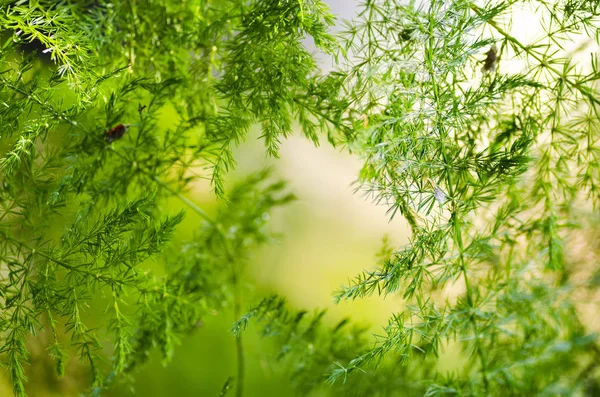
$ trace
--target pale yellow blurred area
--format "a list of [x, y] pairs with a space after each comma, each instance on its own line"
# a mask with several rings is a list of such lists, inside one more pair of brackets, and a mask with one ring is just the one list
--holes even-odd
[[[399, 214], [391, 221], [384, 206], [375, 204], [355, 183], [362, 163], [361, 159], [348, 153], [346, 149], [332, 147], [323, 137], [318, 147], [297, 133], [283, 141], [280, 148], [280, 158], [267, 158], [260, 133], [255, 129], [233, 154], [238, 163], [230, 176], [230, 180], [239, 180], [252, 173], [269, 166], [273, 171], [272, 180], [281, 179], [287, 183], [287, 189], [297, 197], [296, 201], [271, 213], [269, 229], [275, 234], [274, 240], [262, 248], [248, 261], [246, 285], [251, 293], [244, 305], [247, 309], [262, 298], [251, 291], [266, 289], [285, 297], [291, 306], [298, 309], [329, 309], [329, 321], [339, 321], [342, 317], [351, 316], [357, 323], [370, 324], [379, 329], [386, 324], [391, 314], [404, 311], [401, 297], [393, 294], [385, 298], [376, 296], [349, 302], [334, 303], [333, 294], [364, 270], [374, 270], [377, 266], [376, 253], [380, 251], [385, 235], [392, 247], [398, 249], [409, 242], [409, 231], [406, 221]], [[215, 206], [208, 180], [197, 180], [185, 195], [205, 208]], [[185, 223], [197, 217], [188, 211]], [[172, 208], [182, 204], [173, 199]]]
[[[376, 264], [375, 253], [381, 249], [383, 236], [387, 235], [395, 248], [408, 243], [407, 223], [400, 216], [390, 222], [384, 206], [378, 206], [356, 189], [355, 181], [362, 163], [360, 159], [340, 150], [336, 150], [326, 143], [318, 148], [300, 136], [294, 136], [282, 143], [280, 160], [268, 161], [276, 168], [276, 173], [289, 183], [289, 188], [298, 198], [297, 202], [277, 212], [273, 220], [273, 228], [282, 234], [280, 241], [264, 249], [259, 262], [254, 263], [248, 271], [258, 283], [268, 286], [285, 296], [293, 306], [305, 308], [332, 308], [330, 312], [335, 317], [349, 315], [359, 322], [382, 324], [389, 318], [390, 313], [402, 310], [401, 302], [396, 296], [390, 296], [386, 299], [375, 297], [340, 304], [333, 310], [333, 293], [364, 269], [373, 269]], [[255, 147], [261, 145], [251, 142], [240, 149], [240, 169], [248, 169], [261, 162], [256, 156], [263, 156], [264, 150]]]

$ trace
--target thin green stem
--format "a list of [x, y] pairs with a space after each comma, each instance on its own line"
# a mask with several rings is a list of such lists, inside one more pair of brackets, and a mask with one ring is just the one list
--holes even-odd
[[475, 5], [471, 4], [470, 8], [480, 17], [483, 19], [507, 40], [511, 42], [537, 61], [543, 66], [557, 75], [573, 88], [580, 92], [584, 96], [589, 99], [593, 103], [600, 104], [600, 100], [589, 91], [589, 88], [584, 87], [570, 79], [546, 61], [533, 51], [532, 52], [531, 47], [526, 46], [513, 36], [507, 32], [492, 19], [486, 19], [480, 8]]
[[[165, 182], [155, 175], [139, 167], [139, 171], [150, 177], [163, 188], [179, 199], [195, 212], [199, 215], [217, 231], [223, 242], [228, 263], [232, 266], [232, 281], [234, 293], [234, 308], [233, 313], [235, 321], [239, 320], [241, 313], [241, 288], [237, 271], [234, 265], [235, 261], [235, 257], [227, 235], [220, 224], [217, 222], [200, 207], [178, 191], [174, 189]], [[243, 397], [243, 388], [245, 372], [245, 356], [242, 337], [239, 334], [236, 338], [236, 356], [237, 368], [236, 397]], [[121, 158], [125, 158], [121, 154], [115, 151]]]
[[[150, 175], [157, 183], [183, 202], [200, 216], [213, 227], [219, 234], [223, 242], [227, 259], [232, 268], [232, 280], [234, 297], [233, 310], [234, 321], [240, 320], [241, 312], [241, 288], [239, 278], [238, 269], [234, 267], [235, 259], [231, 245], [227, 236], [221, 225], [211, 217], [201, 208], [182, 194], [171, 187], [155, 175]], [[236, 343], [236, 356], [237, 368], [236, 397], [242, 397], [245, 374], [245, 354], [241, 334], [235, 337]], [[148, 171], [140, 170], [149, 175]]]
[[[465, 285], [467, 302], [469, 306], [470, 310], [474, 309], [474, 302], [472, 296], [472, 291], [469, 280], [466, 264], [464, 260], [462, 236], [460, 232], [460, 224], [455, 212], [454, 219], [454, 240], [458, 247], [459, 251], [459, 262]], [[475, 339], [475, 349], [480, 361], [482, 378], [486, 395], [489, 395], [489, 383], [487, 377], [487, 365], [479, 337], [479, 327], [471, 311], [469, 314], [469, 321], [473, 330]]]
[[[203, 209], [183, 195], [179, 192], [172, 188], [166, 183], [156, 176], [151, 174], [152, 179], [168, 191], [173, 195], [179, 199], [199, 215], [207, 222], [218, 230], [221, 235], [224, 235], [217, 224]], [[144, 170], [140, 170], [144, 173], [150, 176], [150, 173]], [[222, 237], [225, 239], [225, 236]]]
[[[429, 36], [425, 53], [425, 62], [429, 73], [429, 77], [433, 83], [433, 94], [435, 105], [437, 127], [440, 132], [440, 152], [444, 163], [450, 164], [451, 160], [448, 157], [446, 147], [444, 141], [445, 135], [445, 119], [444, 113], [441, 109], [442, 99], [440, 95], [439, 86], [436, 82], [437, 78], [437, 72], [434, 64], [435, 54], [433, 50], [437, 46], [434, 28], [436, 21], [434, 12], [429, 12]], [[467, 301], [470, 309], [474, 309], [474, 304], [472, 296], [472, 291], [469, 280], [466, 265], [464, 258], [464, 248], [460, 226], [460, 221], [458, 215], [458, 211], [454, 207], [452, 218], [454, 229], [453, 239], [458, 249], [458, 259], [465, 284]], [[472, 313], [469, 313], [469, 320], [475, 336], [475, 349], [480, 361], [482, 377], [486, 396], [489, 394], [489, 384], [487, 378], [487, 366], [479, 338], [479, 329]], [[454, 190], [455, 184], [451, 177], [451, 173], [446, 173], [446, 181], [448, 192], [451, 198], [455, 195]]]
[[[242, 397], [243, 395], [245, 372], [245, 355], [241, 333], [234, 337], [236, 341], [237, 372], [236, 393], [236, 397]], [[239, 279], [238, 275], [234, 275], [233, 281], [234, 289], [234, 307], [233, 311], [234, 321], [238, 321], [241, 316], [241, 290], [239, 284]]]
[[53, 114], [57, 119], [65, 121], [73, 126], [77, 125], [76, 121], [72, 120], [63, 112], [58, 111], [51, 106], [39, 99], [36, 94], [32, 92], [28, 92], [13, 84], [5, 78], [0, 77], [0, 81], [9, 88], [14, 91], [30, 99], [40, 106], [43, 109]]
[[352, 129], [345, 125], [341, 122], [337, 122], [334, 120], [327, 114], [318, 109], [311, 107], [307, 104], [299, 100], [298, 98], [294, 97], [293, 100], [297, 105], [302, 107], [314, 115], [320, 117], [328, 122], [333, 126], [338, 129], [343, 130], [346, 135], [351, 135], [354, 133]]
[[111, 278], [98, 273], [99, 274], [94, 274], [88, 270], [80, 269], [81, 265], [77, 266], [73, 266], [68, 264], [61, 260], [57, 259], [43, 251], [37, 250], [33, 247], [26, 243], [15, 239], [9, 236], [2, 232], [0, 234], [2, 237], [16, 245], [26, 249], [31, 252], [32, 255], [37, 255], [42, 257], [47, 260], [52, 262], [68, 270], [75, 272], [94, 278], [99, 279], [110, 285], [115, 284], [125, 284], [122, 280]]
[[7, 207], [6, 211], [0, 216], [0, 222], [4, 219], [6, 215], [8, 215], [11, 211], [14, 205], [15, 205], [15, 201], [13, 200], [11, 204]]

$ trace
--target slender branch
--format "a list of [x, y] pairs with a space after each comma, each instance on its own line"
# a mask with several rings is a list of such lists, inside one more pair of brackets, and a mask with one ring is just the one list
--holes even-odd
[[13, 237], [9, 236], [3, 232], [0, 232], [0, 236], [16, 245], [26, 249], [31, 252], [32, 255], [38, 255], [68, 270], [75, 272], [94, 278], [99, 279], [103, 281], [108, 284], [125, 284], [123, 280], [111, 278], [98, 273], [99, 274], [93, 274], [92, 272], [79, 268], [82, 266], [73, 266], [58, 259], [57, 259], [43, 251], [37, 250], [33, 247], [26, 243], [15, 239]]
[[57, 119], [66, 121], [70, 125], [74, 126], [78, 125], [76, 121], [72, 120], [63, 112], [58, 111], [51, 106], [39, 99], [36, 94], [32, 92], [28, 92], [13, 84], [5, 78], [0, 77], [0, 82], [1, 82], [10, 89], [30, 99], [37, 104], [43, 109], [54, 115]]
[[527, 54], [532, 57], [542, 65], [557, 75], [573, 88], [580, 92], [584, 96], [590, 100], [593, 104], [600, 104], [600, 99], [593, 95], [589, 90], [589, 88], [584, 87], [570, 79], [546, 61], [533, 51], [532, 52], [531, 47], [526, 46], [513, 36], [507, 32], [492, 19], [485, 19], [485, 16], [478, 6], [471, 4], [470, 8], [480, 17], [483, 19], [507, 40], [511, 42], [521, 49]]
[[[482, 350], [479, 338], [479, 329], [471, 311], [474, 307], [471, 288], [468, 276], [467, 267], [464, 258], [464, 248], [458, 213], [455, 206], [453, 212], [452, 219], [454, 232], [453, 239], [454, 243], [458, 249], [458, 260], [465, 284], [467, 301], [470, 310], [469, 319], [475, 338], [475, 347], [480, 363], [485, 395], [489, 395], [489, 385], [487, 377], [487, 366], [484, 354]], [[435, 121], [440, 131], [444, 131], [444, 124], [445, 120], [442, 114], [438, 108], [441, 102], [441, 96], [439, 90], [440, 85], [437, 84], [436, 71], [433, 62], [434, 57], [433, 50], [436, 46], [434, 27], [434, 21], [430, 21], [429, 26], [429, 36], [427, 42], [426, 65], [428, 69], [430, 78], [433, 83], [433, 99], [434, 97], [436, 116]], [[446, 173], [446, 181], [450, 196], [454, 197], [454, 184], [451, 173]], [[445, 164], [450, 163], [444, 141], [444, 139], [440, 139], [441, 155]], [[432, 19], [432, 13], [428, 14]]]
[[199, 215], [207, 222], [212, 226], [216, 228], [225, 240], [225, 237], [215, 221], [200, 207], [179, 192], [172, 188], [165, 182], [156, 176], [150, 174], [147, 170], [139, 169], [144, 173], [152, 177], [152, 179], [168, 191], [173, 195], [179, 199]]
[[[205, 211], [192, 201], [171, 187], [166, 183], [156, 176], [151, 174], [145, 170], [140, 171], [151, 176], [153, 180], [183, 202], [199, 215], [207, 222], [215, 228], [223, 242], [227, 259], [232, 268], [232, 280], [234, 297], [233, 310], [234, 321], [238, 321], [241, 316], [241, 289], [238, 271], [234, 266], [235, 260], [232, 248], [226, 234], [221, 225], [208, 215]], [[242, 397], [245, 374], [245, 354], [241, 335], [235, 336], [236, 350], [237, 375], [236, 390], [236, 397]]]
[[337, 122], [334, 120], [327, 114], [318, 109], [311, 107], [307, 104], [301, 101], [297, 97], [293, 97], [293, 102], [302, 107], [314, 115], [320, 117], [330, 123], [334, 128], [338, 128], [339, 130], [343, 130], [345, 134], [351, 135], [355, 132], [351, 128], [343, 124], [343, 122]]
[[[245, 356], [241, 332], [235, 336], [236, 344], [237, 370], [236, 397], [242, 397], [243, 395], [245, 372]], [[234, 288], [234, 308], [233, 310], [234, 322], [239, 320], [241, 316], [241, 293], [238, 275], [234, 274], [233, 282]]]
[[11, 204], [9, 206], [8, 205], [6, 210], [0, 217], [0, 223], [5, 217], [5, 216], [9, 214], [13, 208], [16, 202], [14, 199]]
[[[462, 236], [460, 230], [460, 223], [455, 213], [454, 226], [454, 240], [458, 247], [459, 251], [459, 262], [465, 285], [467, 302], [470, 309], [474, 309], [473, 292], [471, 288], [466, 265], [464, 260]], [[487, 366], [479, 335], [479, 328], [472, 312], [469, 312], [469, 321], [473, 330], [475, 338], [475, 349], [480, 361], [482, 378], [486, 395], [489, 395], [489, 383], [487, 377]]]

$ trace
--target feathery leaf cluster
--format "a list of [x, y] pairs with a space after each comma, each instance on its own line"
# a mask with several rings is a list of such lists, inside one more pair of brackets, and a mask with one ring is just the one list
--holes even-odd
[[[17, 397], [26, 395], [28, 341], [43, 332], [51, 336], [47, 352], [55, 361], [57, 376], [65, 376], [68, 358], [77, 356], [91, 371], [90, 391], [95, 396], [146, 361], [155, 347], [168, 363], [180, 338], [198, 327], [209, 312], [231, 305], [239, 372], [222, 387], [223, 396], [235, 382], [237, 397], [243, 394], [244, 370], [243, 330], [255, 320], [280, 348], [273, 358], [288, 368], [300, 392], [324, 391], [336, 395], [592, 395], [599, 391], [600, 348], [579, 300], [595, 298], [599, 285], [595, 223], [600, 197], [598, 56], [577, 63], [572, 58], [589, 46], [600, 46], [600, 6], [594, 1], [440, 1], [367, 0], [339, 38], [327, 32], [335, 20], [321, 0], [189, 0], [83, 1], [4, 0], [0, 4], [0, 353]], [[398, 248], [385, 241], [377, 267], [358, 275], [334, 294], [336, 302], [400, 293], [406, 309], [391, 315], [382, 335], [370, 336], [367, 329], [346, 319], [330, 328], [322, 310], [313, 314], [288, 308], [280, 297], [267, 298], [242, 316], [243, 269], [256, 247], [269, 241], [268, 213], [294, 200], [283, 182], [273, 181], [268, 171], [260, 172], [226, 190], [225, 176], [235, 165], [234, 150], [252, 128], [259, 128], [267, 156], [278, 157], [280, 143], [296, 129], [316, 145], [321, 137], [363, 159], [356, 189], [388, 209], [389, 217], [404, 216], [412, 235], [408, 244]], [[185, 214], [168, 212], [169, 199], [178, 199], [202, 220], [194, 236], [187, 242], [170, 242]], [[189, 198], [187, 190], [200, 179], [209, 179], [220, 205], [211, 216]], [[521, 39], [511, 25], [516, 16], [529, 10], [539, 19], [540, 33], [535, 39]], [[325, 74], [303, 42], [309, 37], [336, 67]], [[458, 347], [460, 361], [451, 372], [439, 370], [442, 355]], [[92, 305], [105, 305], [105, 321], [98, 327], [85, 314]], [[150, 272], [149, 262], [160, 257], [166, 268]], [[564, 48], [575, 37], [585, 40], [580, 48]]]

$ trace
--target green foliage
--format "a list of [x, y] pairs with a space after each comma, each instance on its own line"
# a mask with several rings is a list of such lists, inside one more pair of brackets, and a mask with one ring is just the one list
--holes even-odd
[[[301, 395], [307, 395], [312, 391], [322, 389], [330, 373], [344, 378], [344, 382], [336, 385], [336, 394], [351, 396], [417, 395], [425, 391], [424, 386], [414, 379], [422, 379], [431, 369], [431, 362], [417, 368], [399, 367], [389, 363], [383, 366], [375, 373], [360, 372], [351, 376], [341, 363], [352, 360], [357, 352], [364, 352], [369, 344], [368, 327], [354, 325], [348, 317], [331, 326], [322, 323], [327, 311], [317, 311], [311, 314], [304, 310], [288, 310], [282, 297], [272, 296], [262, 300], [259, 304], [252, 308], [234, 324], [232, 331], [236, 336], [245, 330], [251, 320], [262, 322], [261, 335], [275, 340], [278, 347], [275, 359], [288, 369], [290, 379]], [[402, 388], [406, 394], [398, 394], [398, 388]]]
[[[332, 380], [392, 354], [410, 366], [415, 354], [438, 355], [441, 348], [451, 343], [461, 343], [470, 356], [469, 366], [450, 378], [432, 381], [427, 394], [486, 395], [583, 392], [588, 374], [580, 361], [598, 360], [595, 338], [587, 333], [574, 304], [570, 280], [575, 270], [565, 255], [565, 238], [573, 234], [572, 207], [587, 198], [596, 209], [597, 199], [591, 170], [597, 165], [595, 142], [589, 130], [597, 121], [598, 95], [592, 82], [599, 76], [595, 57], [588, 72], [557, 55], [565, 37], [576, 32], [592, 31], [598, 22], [598, 7], [578, 7], [572, 3], [541, 3], [534, 6], [546, 34], [535, 43], [522, 44], [503, 26], [520, 7], [507, 1], [479, 6], [467, 1], [444, 2], [433, 1], [421, 6], [368, 1], [357, 21], [349, 26], [345, 47], [359, 59], [345, 73], [346, 80], [355, 82], [344, 95], [355, 97], [354, 114], [365, 114], [368, 121], [360, 130], [352, 148], [366, 159], [359, 180], [374, 200], [389, 206], [390, 215], [403, 214], [412, 228], [411, 244], [388, 255], [377, 269], [360, 275], [336, 294], [336, 300], [356, 299], [373, 294], [401, 293], [407, 304], [406, 312], [394, 315], [373, 349], [349, 361], [344, 370], [331, 373]], [[482, 51], [494, 43], [500, 48], [496, 65], [478, 68]], [[523, 60], [522, 73], [505, 73], [503, 63], [507, 59]], [[457, 300], [436, 292], [451, 285], [463, 291]], [[373, 39], [380, 37], [399, 37], [401, 42]], [[564, 22], [579, 13], [575, 23]]]
[[[598, 279], [595, 217], [600, 199], [598, 56], [579, 64], [562, 48], [576, 36], [600, 46], [600, 8], [594, 1], [413, 1], [367, 0], [339, 38], [327, 33], [335, 20], [321, 0], [62, 1], [22, 0], [0, 2], [0, 322], [0, 352], [16, 397], [25, 396], [28, 342], [41, 333], [50, 335], [48, 349], [59, 377], [65, 376], [66, 362], [75, 355], [90, 369], [90, 394], [97, 395], [145, 362], [156, 347], [167, 364], [182, 336], [194, 331], [208, 314], [225, 306], [232, 307], [238, 372], [223, 385], [222, 396], [235, 384], [237, 396], [242, 396], [244, 380], [243, 332], [251, 322], [260, 322], [265, 336], [279, 347], [274, 360], [285, 366], [302, 395], [318, 390], [333, 395], [593, 395], [599, 388], [600, 348], [577, 300], [598, 295]], [[242, 315], [243, 268], [258, 246], [269, 242], [268, 213], [294, 200], [283, 182], [273, 182], [268, 171], [260, 172], [225, 190], [225, 176], [235, 165], [234, 150], [252, 128], [259, 128], [268, 156], [277, 157], [280, 143], [297, 128], [316, 145], [322, 137], [364, 159], [356, 188], [387, 208], [390, 218], [403, 215], [412, 232], [409, 244], [398, 248], [385, 241], [376, 269], [364, 271], [334, 294], [336, 302], [374, 295], [401, 294], [406, 310], [392, 314], [383, 334], [374, 336], [348, 318], [330, 327], [323, 311], [312, 314], [287, 308], [282, 298], [270, 297]], [[170, 241], [185, 214], [168, 211], [168, 199], [179, 199], [202, 220], [190, 241]], [[541, 36], [523, 43], [511, 28], [511, 20], [529, 6], [540, 18]], [[200, 179], [209, 179], [220, 204], [212, 216], [189, 199], [187, 189]], [[308, 37], [337, 67], [324, 74], [303, 42]], [[439, 370], [442, 355], [456, 347], [461, 361], [451, 372]], [[85, 312], [98, 304], [105, 307], [105, 322], [95, 325]], [[160, 257], [166, 268], [150, 272], [149, 262]], [[113, 127], [125, 134], [117, 139], [105, 139]], [[508, 67], [510, 61], [519, 65], [519, 73]]]

